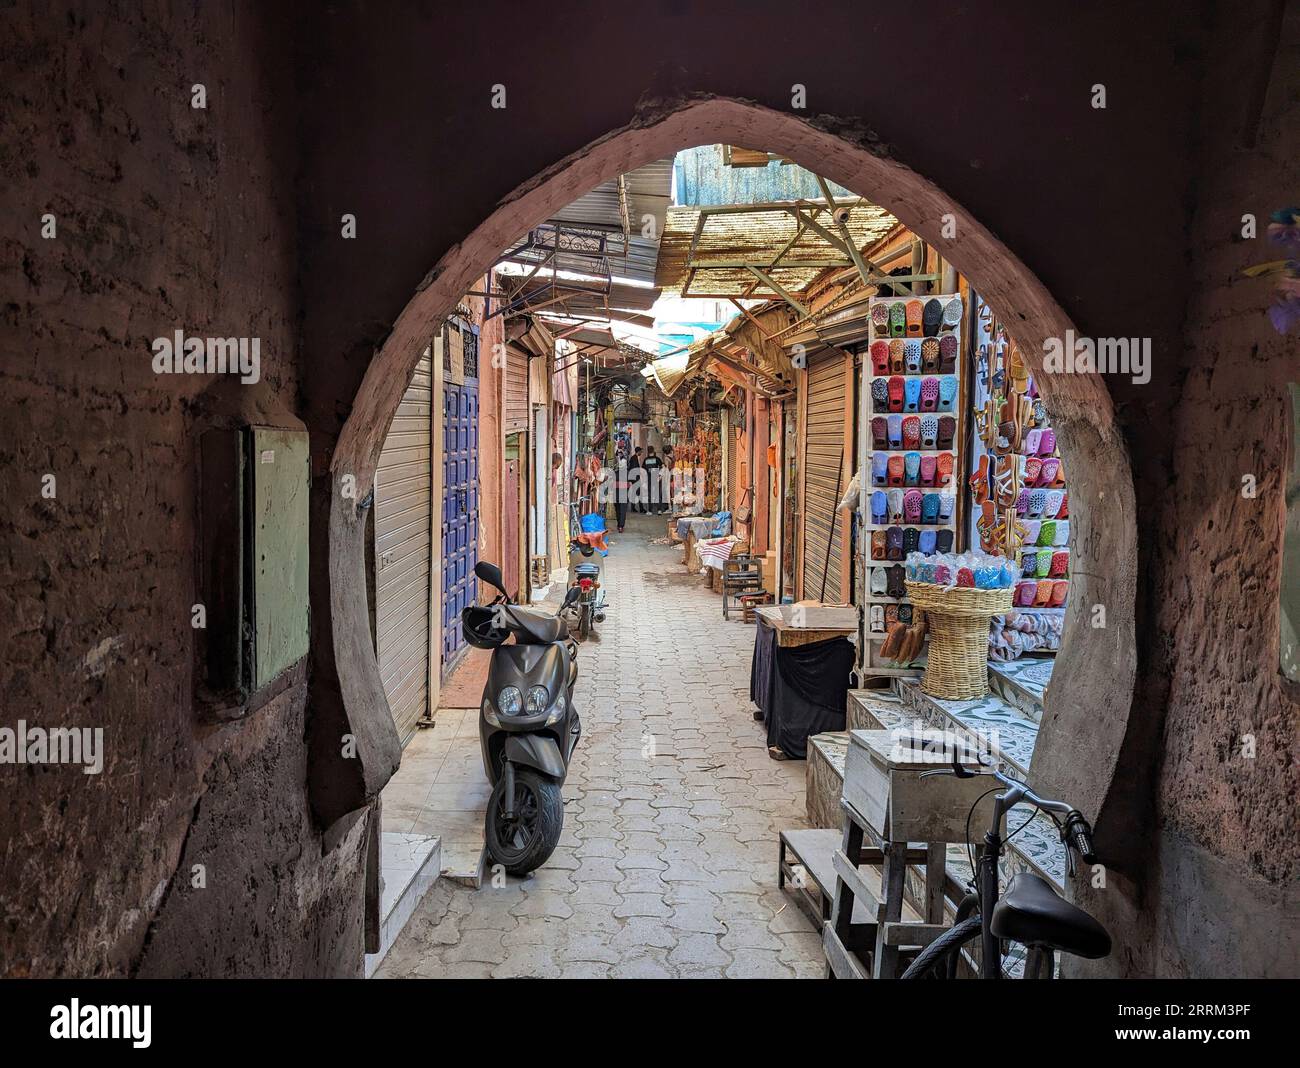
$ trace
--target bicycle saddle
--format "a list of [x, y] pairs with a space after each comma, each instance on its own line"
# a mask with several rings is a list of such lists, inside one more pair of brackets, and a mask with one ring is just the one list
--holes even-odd
[[1105, 957], [1111, 950], [1111, 939], [1104, 927], [1088, 914], [1065, 901], [1047, 881], [1032, 873], [1022, 872], [1013, 876], [1006, 891], [994, 908], [990, 922], [991, 931], [996, 937], [1014, 940], [1025, 945], [1043, 945], [1089, 959]]

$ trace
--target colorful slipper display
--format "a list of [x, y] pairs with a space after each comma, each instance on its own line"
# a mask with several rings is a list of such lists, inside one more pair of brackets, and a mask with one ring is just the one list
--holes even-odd
[[[960, 367], [960, 333], [963, 321], [961, 299], [950, 295], [895, 299], [874, 298], [870, 310], [871, 336], [863, 355], [870, 358], [871, 433], [870, 480], [875, 489], [870, 498], [871, 558], [893, 566], [874, 568], [869, 578], [871, 596], [906, 602], [899, 563], [913, 552], [951, 552], [955, 543], [956, 495], [951, 491], [956, 475], [962, 429], [956, 416]], [[884, 605], [883, 627], [887, 642], [894, 640], [902, 620], [914, 616], [910, 604]]]

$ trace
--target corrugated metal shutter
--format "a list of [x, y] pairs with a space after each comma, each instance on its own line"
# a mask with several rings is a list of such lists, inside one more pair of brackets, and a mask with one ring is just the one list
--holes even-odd
[[503, 398], [503, 433], [529, 430], [529, 393], [528, 374], [529, 360], [524, 352], [513, 346], [507, 346]]
[[385, 693], [404, 745], [427, 710], [429, 663], [430, 563], [432, 520], [432, 372], [430, 355], [423, 356], [397, 410], [378, 462], [375, 497], [376, 619], [378, 661]]
[[845, 394], [844, 357], [838, 352], [809, 367], [807, 375], [807, 425], [804, 439], [803, 586], [803, 598], [836, 603], [842, 599], [840, 554], [842, 531], [835, 508], [845, 488], [843, 479], [845, 406], [849, 402]]
[[728, 419], [725, 444], [726, 452], [727, 476], [727, 508], [734, 512], [738, 506], [737, 493], [736, 447], [738, 431]]

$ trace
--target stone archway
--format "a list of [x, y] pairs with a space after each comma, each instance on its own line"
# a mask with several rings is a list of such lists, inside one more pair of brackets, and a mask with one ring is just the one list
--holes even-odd
[[[1073, 325], [1042, 283], [1010, 250], [932, 182], [886, 154], [866, 129], [827, 120], [807, 120], [735, 99], [704, 98], [645, 107], [632, 122], [565, 158], [518, 189], [428, 273], [369, 366], [331, 461], [329, 606], [341, 694], [355, 730], [383, 732], [387, 711], [367, 634], [363, 533], [357, 502], [368, 494], [386, 430], [425, 341], [466, 290], [516, 237], [603, 181], [689, 146], [717, 142], [757, 146], [786, 156], [884, 206], [955, 265], [993, 306], [1014, 312], [1015, 336], [1047, 395], [1071, 480], [1072, 586], [1065, 638], [1047, 701], [1034, 766], [1036, 786], [1067, 798], [1096, 817], [1099, 841], [1108, 838], [1106, 810], [1128, 724], [1136, 669], [1134, 634], [1137, 535], [1132, 474], [1109, 394], [1099, 375], [1044, 374], [1042, 365], [1043, 341], [1064, 336]], [[944, 215], [956, 216], [958, 237], [949, 241], [940, 235]], [[1101, 626], [1093, 606], [1105, 609]]]

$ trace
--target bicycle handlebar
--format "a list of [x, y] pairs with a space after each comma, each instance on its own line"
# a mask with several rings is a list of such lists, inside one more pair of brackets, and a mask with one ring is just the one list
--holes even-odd
[[951, 774], [960, 778], [969, 778], [984, 775], [992, 776], [1008, 789], [998, 798], [1007, 809], [1023, 800], [1045, 811], [1064, 815], [1064, 826], [1060, 824], [1062, 840], [1077, 853], [1085, 863], [1094, 864], [1097, 860], [1092, 840], [1092, 827], [1081, 813], [1065, 802], [1040, 797], [1025, 783], [1006, 774], [982, 756], [976, 756], [981, 769], [972, 770], [963, 765], [954, 753], [951, 768], [923, 772], [922, 777], [939, 774]]

